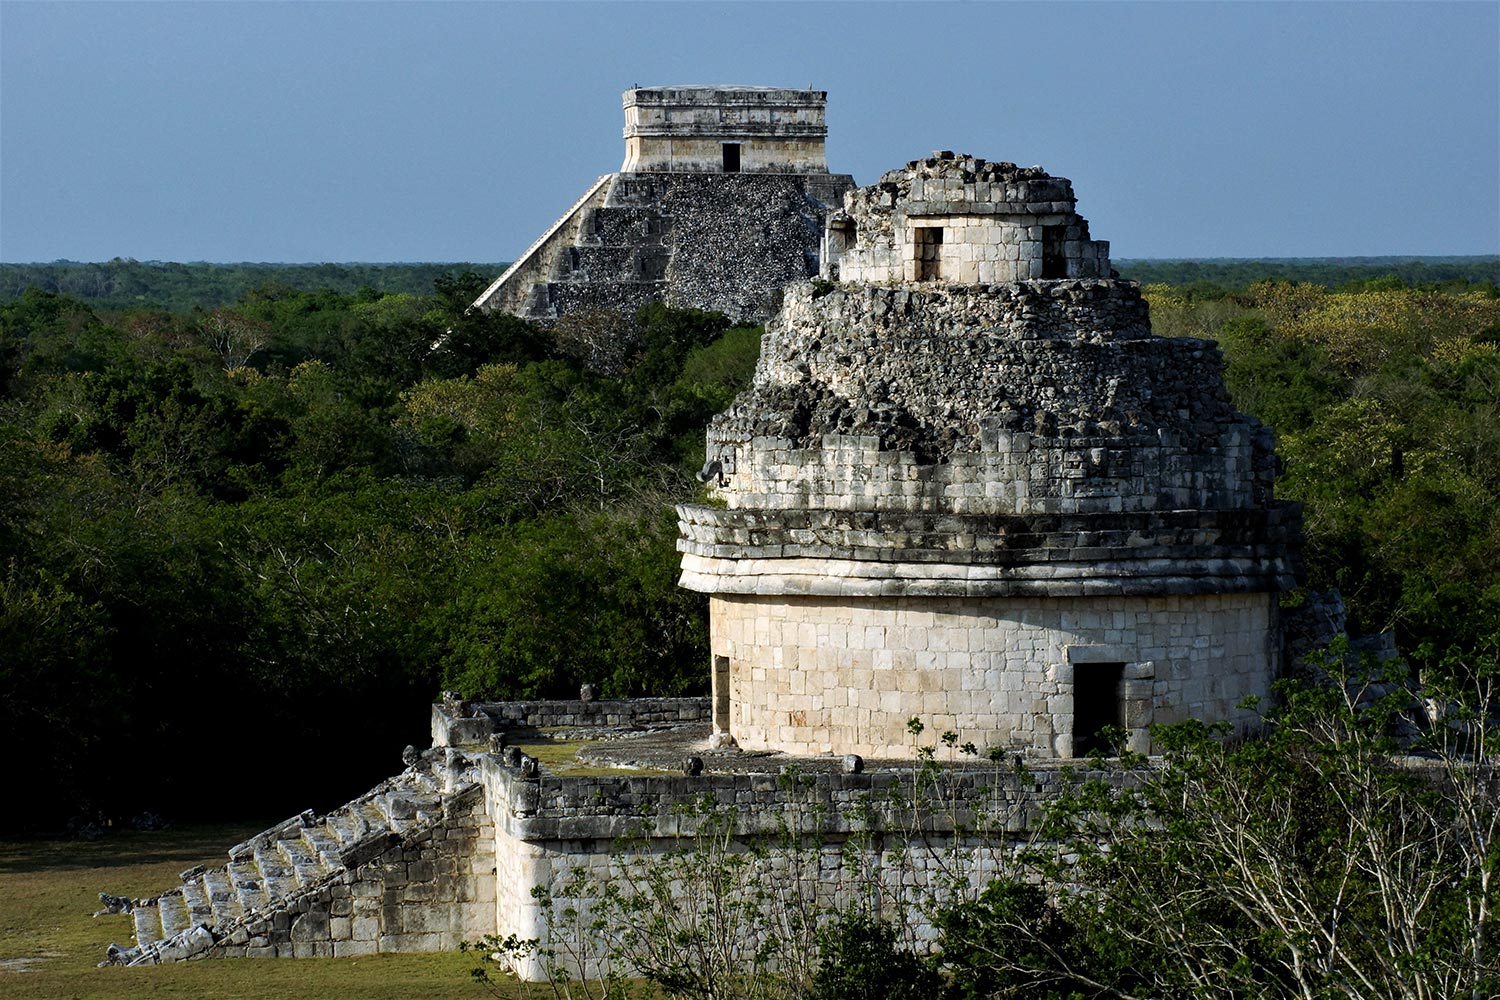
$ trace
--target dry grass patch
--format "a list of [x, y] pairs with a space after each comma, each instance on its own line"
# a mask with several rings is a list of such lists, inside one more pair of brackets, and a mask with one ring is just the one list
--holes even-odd
[[119, 833], [94, 842], [50, 839], [0, 843], [0, 997], [46, 1000], [115, 1000], [138, 996], [197, 998], [314, 998], [318, 1000], [391, 1000], [459, 998], [477, 1000], [487, 994], [468, 977], [475, 958], [454, 952], [411, 955], [382, 955], [348, 959], [220, 959], [141, 968], [96, 968], [110, 942], [132, 946], [132, 917], [122, 914], [93, 918], [100, 890], [120, 895], [148, 896], [179, 883], [178, 872], [198, 863], [221, 863], [229, 846], [267, 827], [269, 823], [250, 826], [196, 827], [149, 833]]

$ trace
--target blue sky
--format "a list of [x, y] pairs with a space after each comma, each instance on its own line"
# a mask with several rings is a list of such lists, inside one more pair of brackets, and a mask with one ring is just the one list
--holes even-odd
[[868, 185], [881, 173], [938, 147], [1031, 165], [1071, 178], [1095, 237], [1111, 240], [1115, 257], [1472, 254], [1500, 252], [1500, 3], [612, 3], [77, 3], [0, 0], [0, 260], [427, 261], [512, 259], [598, 176], [622, 161], [620, 92], [633, 84], [744, 83], [827, 89], [830, 167]]

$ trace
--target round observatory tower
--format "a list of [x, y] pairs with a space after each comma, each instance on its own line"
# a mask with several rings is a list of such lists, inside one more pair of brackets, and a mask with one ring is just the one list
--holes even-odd
[[1137, 285], [1111, 278], [1107, 243], [1091, 240], [1066, 178], [942, 152], [849, 193], [824, 236], [824, 281], [793, 286], [766, 333], [753, 385], [709, 425], [706, 476], [721, 505], [681, 506], [682, 586], [710, 594], [715, 729], [746, 747], [809, 753], [910, 754], [912, 717], [976, 743], [1069, 758], [1102, 747], [1101, 729], [1121, 727], [1133, 749], [1149, 750], [1149, 725], [1192, 717], [1250, 725], [1245, 697], [1266, 694], [1278, 670], [1277, 594], [1295, 585], [1300, 541], [1300, 509], [1274, 500], [1270, 430], [1235, 410], [1223, 386], [1221, 356], [1211, 341], [1154, 337]]

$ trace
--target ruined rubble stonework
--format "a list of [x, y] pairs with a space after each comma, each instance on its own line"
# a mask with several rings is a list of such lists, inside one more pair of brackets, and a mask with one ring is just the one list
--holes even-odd
[[1296, 585], [1299, 508], [1273, 500], [1272, 434], [1233, 407], [1223, 385], [1221, 356], [1209, 341], [1155, 337], [1136, 285], [1110, 279], [1106, 244], [1090, 240], [1067, 181], [1032, 169], [939, 153], [850, 194], [830, 226], [825, 271], [839, 282], [794, 286], [766, 332], [753, 386], [709, 426], [707, 472], [723, 505], [680, 507], [684, 586], [711, 594], [715, 728], [746, 748], [888, 756], [910, 751], [909, 718], [921, 718], [980, 743], [1069, 758], [1094, 748], [1101, 726], [1123, 727], [1134, 749], [1149, 750], [1149, 725], [1191, 717], [1250, 725], [1246, 696], [1265, 696], [1278, 671], [1277, 594]]
[[474, 302], [474, 309], [502, 311], [544, 322], [585, 310], [606, 309], [630, 314], [647, 302], [721, 311], [735, 321], [762, 323], [774, 312], [783, 286], [818, 274], [825, 216], [854, 184], [849, 176], [829, 174], [824, 155], [826, 92], [775, 88], [714, 86], [630, 89], [624, 93], [626, 157], [620, 171], [600, 177], [568, 211]]

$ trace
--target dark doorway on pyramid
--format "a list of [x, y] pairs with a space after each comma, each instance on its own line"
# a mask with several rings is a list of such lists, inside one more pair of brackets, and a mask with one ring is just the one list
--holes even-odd
[[1108, 753], [1113, 749], [1102, 731], [1123, 725], [1120, 691], [1125, 663], [1088, 663], [1075, 665], [1074, 684], [1074, 720], [1073, 757], [1082, 757], [1097, 751]]

